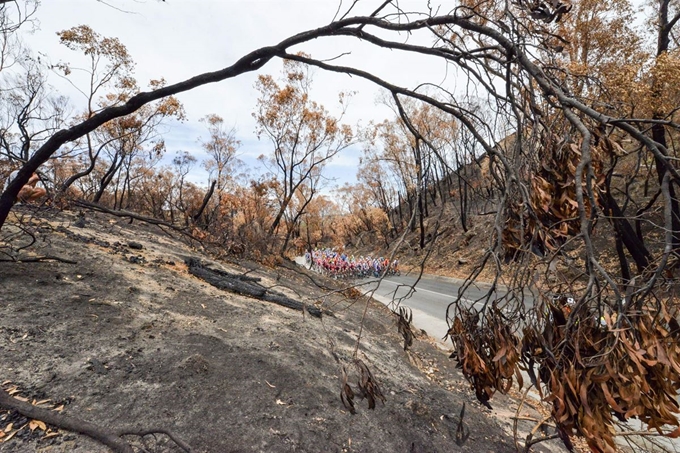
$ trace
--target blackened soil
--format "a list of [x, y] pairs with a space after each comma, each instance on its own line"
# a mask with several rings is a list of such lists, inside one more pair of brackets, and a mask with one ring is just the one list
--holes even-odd
[[[416, 352], [404, 353], [393, 317], [383, 305], [370, 302], [358, 352], [380, 385], [387, 401], [368, 411], [366, 401], [356, 400], [357, 415], [351, 415], [340, 401], [340, 369], [345, 366], [356, 391], [356, 373], [352, 360], [365, 302], [327, 296], [307, 278], [287, 269], [258, 269], [248, 275], [261, 277], [263, 284], [307, 304], [334, 308], [321, 320], [284, 307], [218, 290], [188, 274], [184, 261], [187, 256], [198, 257], [229, 272], [245, 272], [238, 264], [215, 263], [192, 248], [152, 227], [87, 213], [85, 222], [76, 227], [77, 215], [54, 212], [47, 217], [26, 212], [25, 224], [37, 233], [38, 242], [18, 257], [53, 256], [77, 262], [0, 262], [0, 381], [4, 390], [43, 405], [103, 426], [164, 427], [173, 431], [199, 452], [514, 452], [513, 441], [489, 411], [477, 405], [467, 383], [453, 367], [442, 367], [436, 380], [422, 371], [420, 355], [446, 360], [446, 355], [429, 344], [417, 341]], [[84, 436], [49, 427], [29, 427], [29, 420], [0, 408], [0, 452], [104, 452], [107, 448]], [[456, 417], [465, 401], [469, 438], [461, 447], [455, 443]], [[160, 436], [143, 439], [147, 451], [181, 451], [166, 438]], [[1, 247], [8, 251], [16, 242], [14, 220], [0, 232]]]

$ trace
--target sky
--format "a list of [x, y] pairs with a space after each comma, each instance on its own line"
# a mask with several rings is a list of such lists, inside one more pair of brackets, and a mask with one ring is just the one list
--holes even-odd
[[[38, 29], [22, 38], [34, 52], [44, 55], [53, 63], [64, 61], [76, 66], [85, 66], [84, 57], [60, 44], [56, 32], [82, 24], [89, 25], [102, 36], [117, 37], [127, 48], [136, 64], [135, 75], [141, 87], [152, 79], [164, 78], [171, 84], [201, 73], [229, 66], [245, 54], [260, 47], [275, 44], [291, 35], [330, 23], [340, 6], [344, 12], [352, 2], [345, 0], [165, 0], [106, 0], [106, 3], [94, 0], [43, 0], [37, 14]], [[255, 122], [252, 116], [257, 97], [254, 85], [258, 74], [279, 75], [282, 61], [274, 59], [257, 71], [178, 95], [186, 110], [187, 121], [169, 125], [164, 132], [169, 162], [176, 151], [189, 151], [201, 161], [205, 156], [198, 139], [207, 137], [207, 130], [199, 118], [212, 113], [222, 116], [228, 127], [235, 126], [242, 145], [239, 152], [253, 176], [257, 175], [257, 156], [269, 153], [272, 146], [264, 139], [259, 141], [255, 134]], [[361, 67], [398, 84], [413, 88], [423, 82], [441, 82], [449, 76], [444, 62], [405, 55], [401, 52], [380, 50], [354, 39], [334, 38], [314, 41], [292, 50], [306, 52], [319, 59], [332, 58], [348, 52], [334, 63]], [[380, 89], [365, 81], [316, 69], [311, 96], [335, 115], [339, 114], [338, 91], [356, 91], [343, 122], [354, 126], [393, 117], [391, 110], [378, 102], [381, 95]], [[335, 178], [337, 184], [354, 181], [362, 144], [357, 144], [336, 157], [327, 167], [327, 176]], [[76, 112], [84, 107], [84, 97], [65, 81], [55, 76], [49, 80], [56, 90], [70, 97], [72, 107]], [[355, 5], [354, 14], [369, 14], [383, 1], [362, 0]], [[197, 165], [189, 178], [194, 182], [206, 186], [207, 174]], [[398, 4], [405, 9], [421, 7], [426, 1], [402, 1]], [[418, 38], [404, 35], [404, 41]]]

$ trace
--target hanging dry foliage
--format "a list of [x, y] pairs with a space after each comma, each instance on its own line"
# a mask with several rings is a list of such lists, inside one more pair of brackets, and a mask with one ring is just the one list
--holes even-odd
[[342, 366], [340, 379], [341, 387], [340, 397], [345, 408], [352, 414], [356, 414], [356, 408], [354, 402], [355, 397], [368, 400], [368, 409], [375, 409], [377, 399], [385, 404], [385, 398], [376, 379], [363, 361], [359, 359], [355, 359], [354, 364], [358, 376], [356, 385], [359, 392], [354, 391], [349, 383], [349, 377], [346, 368]]
[[[513, 256], [519, 251], [532, 251], [540, 255], [554, 251], [569, 238], [580, 232], [580, 222], [576, 190], [576, 177], [578, 164], [581, 159], [581, 142], [568, 143], [553, 133], [544, 133], [541, 138], [541, 150], [535, 150], [532, 167], [526, 170], [529, 174], [529, 210], [521, 201], [521, 197], [509, 197], [510, 202], [507, 207], [507, 219], [503, 231], [503, 243], [507, 256]], [[623, 151], [621, 147], [609, 138], [597, 136], [591, 147], [593, 177], [593, 198], [598, 206], [602, 205], [598, 194], [604, 189], [605, 171], [603, 160], [613, 153], [617, 154]], [[582, 180], [585, 213], [589, 212], [591, 207], [586, 188], [586, 171], [583, 171]]]
[[467, 379], [471, 382], [478, 400], [483, 404], [490, 408], [489, 401], [495, 392], [507, 393], [513, 385], [513, 377], [517, 378], [520, 388], [523, 384], [518, 365], [520, 357], [519, 347], [520, 342], [517, 336], [511, 332], [509, 325], [504, 321], [499, 308], [493, 307], [484, 312], [480, 323], [480, 313], [473, 308], [463, 312], [455, 318], [452, 325], [447, 334], [451, 339], [454, 345], [454, 351], [451, 356], [458, 361], [458, 365]]
[[[520, 367], [526, 371], [545, 402], [551, 406], [551, 412], [559, 434], [567, 446], [571, 446], [570, 436], [582, 436], [593, 452], [615, 453], [615, 422], [637, 418], [649, 429], [672, 438], [680, 437], [679, 406], [676, 398], [680, 389], [680, 325], [677, 320], [678, 313], [662, 302], [645, 305], [621, 304], [615, 309], [603, 302], [596, 304], [583, 301], [575, 303], [564, 296], [545, 301], [535, 310], [536, 318], [524, 328], [521, 344], [521, 363], [518, 353], [520, 343], [504, 323], [500, 313], [492, 308], [481, 314], [469, 311], [456, 314], [449, 333], [455, 349], [454, 356], [475, 389], [478, 400], [486, 405], [496, 390], [506, 392], [511, 387], [513, 374], [519, 375]], [[669, 431], [668, 426], [677, 427]]]
[[414, 334], [412, 330], [412, 312], [410, 308], [406, 307], [399, 307], [398, 311], [392, 311], [397, 317], [397, 323], [398, 331], [404, 339], [404, 344], [403, 346], [405, 352], [413, 345]]

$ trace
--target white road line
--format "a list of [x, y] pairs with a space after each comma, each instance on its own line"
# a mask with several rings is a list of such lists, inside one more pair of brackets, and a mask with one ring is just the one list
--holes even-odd
[[[418, 288], [416, 285], [415, 292], [427, 292], [438, 295], [444, 297], [448, 297], [453, 298], [457, 297], [450, 294], [446, 294], [433, 291], [421, 288]], [[461, 298], [461, 301], [468, 303], [474, 306], [484, 307], [482, 302], [475, 302], [469, 299], [465, 298]], [[386, 282], [394, 284], [404, 286], [402, 287], [408, 288], [412, 286], [410, 285], [385, 279]], [[395, 293], [395, 298], [398, 298]], [[396, 288], [395, 291], [390, 292], [396, 292]]]
[[[445, 297], [454, 297], [450, 294], [447, 294], [441, 293], [426, 289], [420, 288], [416, 286], [415, 290], [418, 292], [422, 291], [423, 292], [427, 292]], [[412, 285], [407, 284], [393, 281], [389, 280], [383, 280], [393, 284], [399, 285], [406, 288], [410, 288]]]

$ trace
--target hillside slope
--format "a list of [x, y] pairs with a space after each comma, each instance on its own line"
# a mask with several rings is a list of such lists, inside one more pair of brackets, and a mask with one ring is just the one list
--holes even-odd
[[[2, 390], [29, 401], [110, 428], [132, 425], [139, 428], [162, 427], [171, 430], [199, 452], [441, 452], [445, 451], [514, 452], [513, 440], [496, 417], [507, 424], [516, 404], [507, 398], [496, 400], [496, 412], [481, 407], [450, 359], [426, 341], [416, 341], [412, 351], [404, 353], [393, 315], [381, 304], [369, 302], [358, 355], [371, 371], [387, 400], [370, 411], [365, 400], [355, 399], [357, 414], [351, 415], [339, 400], [341, 367], [346, 367], [350, 383], [357, 394], [357, 372], [352, 359], [365, 302], [331, 295], [310, 282], [319, 276], [307, 275], [289, 265], [275, 269], [259, 268], [251, 264], [217, 263], [154, 227], [91, 213], [82, 218], [67, 212], [36, 212], [21, 206], [14, 212], [23, 218], [23, 226], [37, 234], [38, 243], [20, 253], [19, 258], [51, 256], [76, 263], [40, 259], [36, 262], [0, 262], [0, 354]], [[102, 452], [110, 450], [88, 437], [32, 422], [18, 413], [0, 408], [0, 452]], [[215, 268], [241, 274], [262, 278], [261, 284], [308, 304], [316, 304], [326, 314], [320, 319], [283, 307], [214, 288], [189, 274], [184, 259], [195, 256]], [[147, 451], [182, 451], [164, 435], [144, 437]], [[3, 251], [18, 245], [26, 235], [10, 236], [17, 228], [16, 220], [2, 231]], [[457, 417], [465, 402], [464, 424], [471, 434], [463, 445], [456, 445]], [[138, 437], [125, 438], [137, 447], [142, 445]]]

